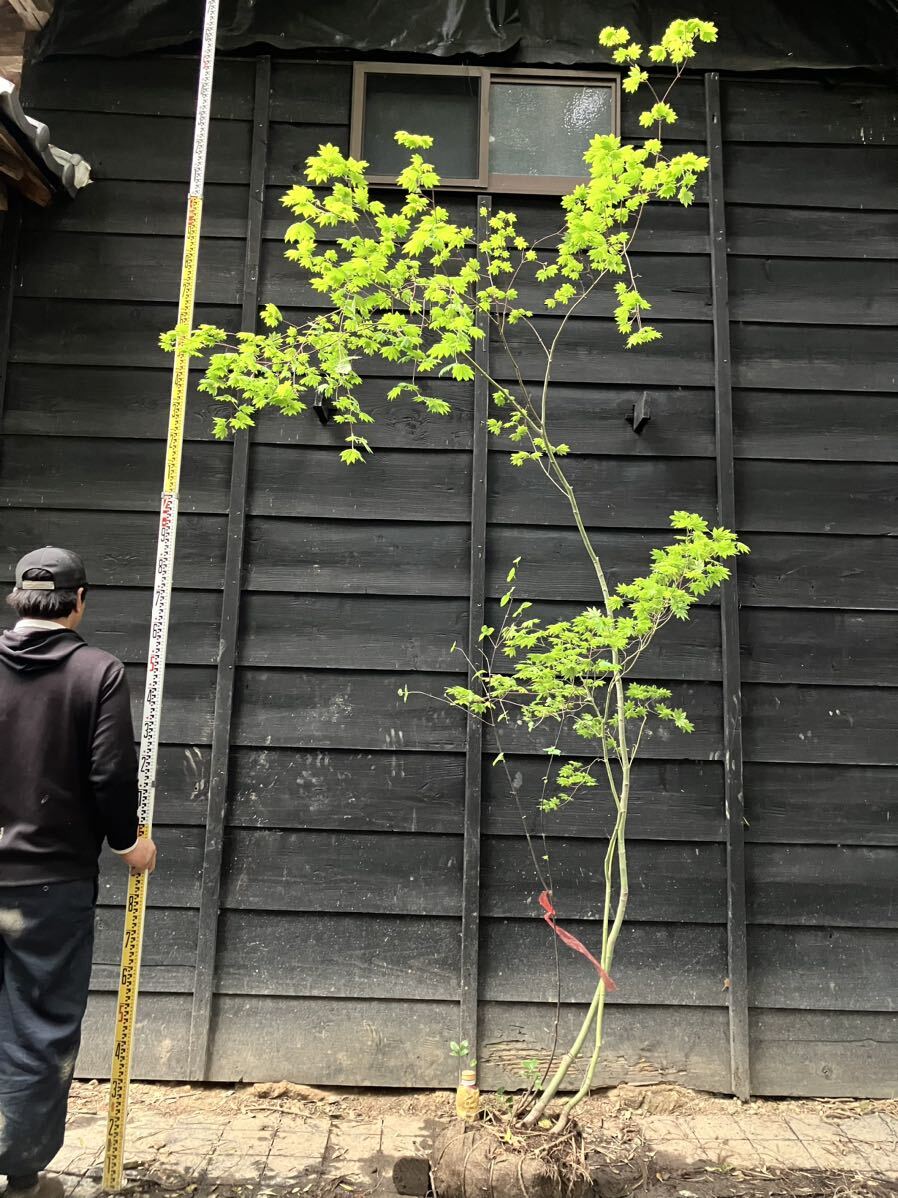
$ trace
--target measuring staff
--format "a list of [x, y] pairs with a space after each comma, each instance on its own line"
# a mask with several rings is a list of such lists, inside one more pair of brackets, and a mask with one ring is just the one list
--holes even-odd
[[[140, 838], [151, 835], [178, 508], [178, 496], [187, 394], [189, 356], [183, 335], [192, 327], [202, 210], [202, 202], [218, 18], [218, 0], [207, 0], [205, 11], [178, 314], [178, 326], [181, 331], [175, 353], [157, 553], [138, 773], [140, 793]], [[147, 875], [131, 875], [127, 897], [113, 1059], [111, 1073], [103, 1186], [112, 1191], [122, 1189], [125, 1135], [147, 891]]]

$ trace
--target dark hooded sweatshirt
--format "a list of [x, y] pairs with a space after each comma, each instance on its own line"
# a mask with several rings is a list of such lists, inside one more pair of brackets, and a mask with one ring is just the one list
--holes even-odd
[[137, 771], [128, 687], [122, 664], [110, 654], [87, 645], [77, 633], [61, 628], [57, 630], [11, 630], [0, 635], [0, 886], [37, 884], [93, 878], [98, 873], [98, 856], [104, 837], [116, 850], [128, 850], [137, 838]]

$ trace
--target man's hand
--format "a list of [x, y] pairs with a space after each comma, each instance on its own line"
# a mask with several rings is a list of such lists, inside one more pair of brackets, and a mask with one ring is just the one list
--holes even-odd
[[153, 840], [147, 837], [139, 839], [137, 845], [127, 853], [121, 854], [122, 859], [130, 868], [132, 873], [138, 874], [145, 872], [152, 873], [155, 869], [157, 857], [157, 849]]

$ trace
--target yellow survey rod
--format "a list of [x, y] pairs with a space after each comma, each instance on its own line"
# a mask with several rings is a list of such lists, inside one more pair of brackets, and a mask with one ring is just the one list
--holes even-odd
[[[138, 769], [139, 795], [139, 837], [150, 837], [152, 829], [159, 737], [178, 512], [178, 498], [189, 371], [189, 355], [184, 333], [192, 327], [202, 211], [206, 152], [208, 140], [219, 0], [206, 0], [193, 150], [177, 321], [181, 331], [175, 351], [159, 529]], [[129, 1086], [134, 1042], [148, 880], [147, 873], [129, 875], [110, 1087], [103, 1183], [106, 1191], [122, 1189]]]

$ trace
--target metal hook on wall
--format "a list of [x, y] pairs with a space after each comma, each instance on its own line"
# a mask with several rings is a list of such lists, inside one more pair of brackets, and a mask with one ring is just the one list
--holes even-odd
[[634, 405], [632, 413], [625, 418], [627, 422], [631, 425], [634, 433], [639, 435], [651, 417], [649, 393], [646, 390], [640, 397]]

